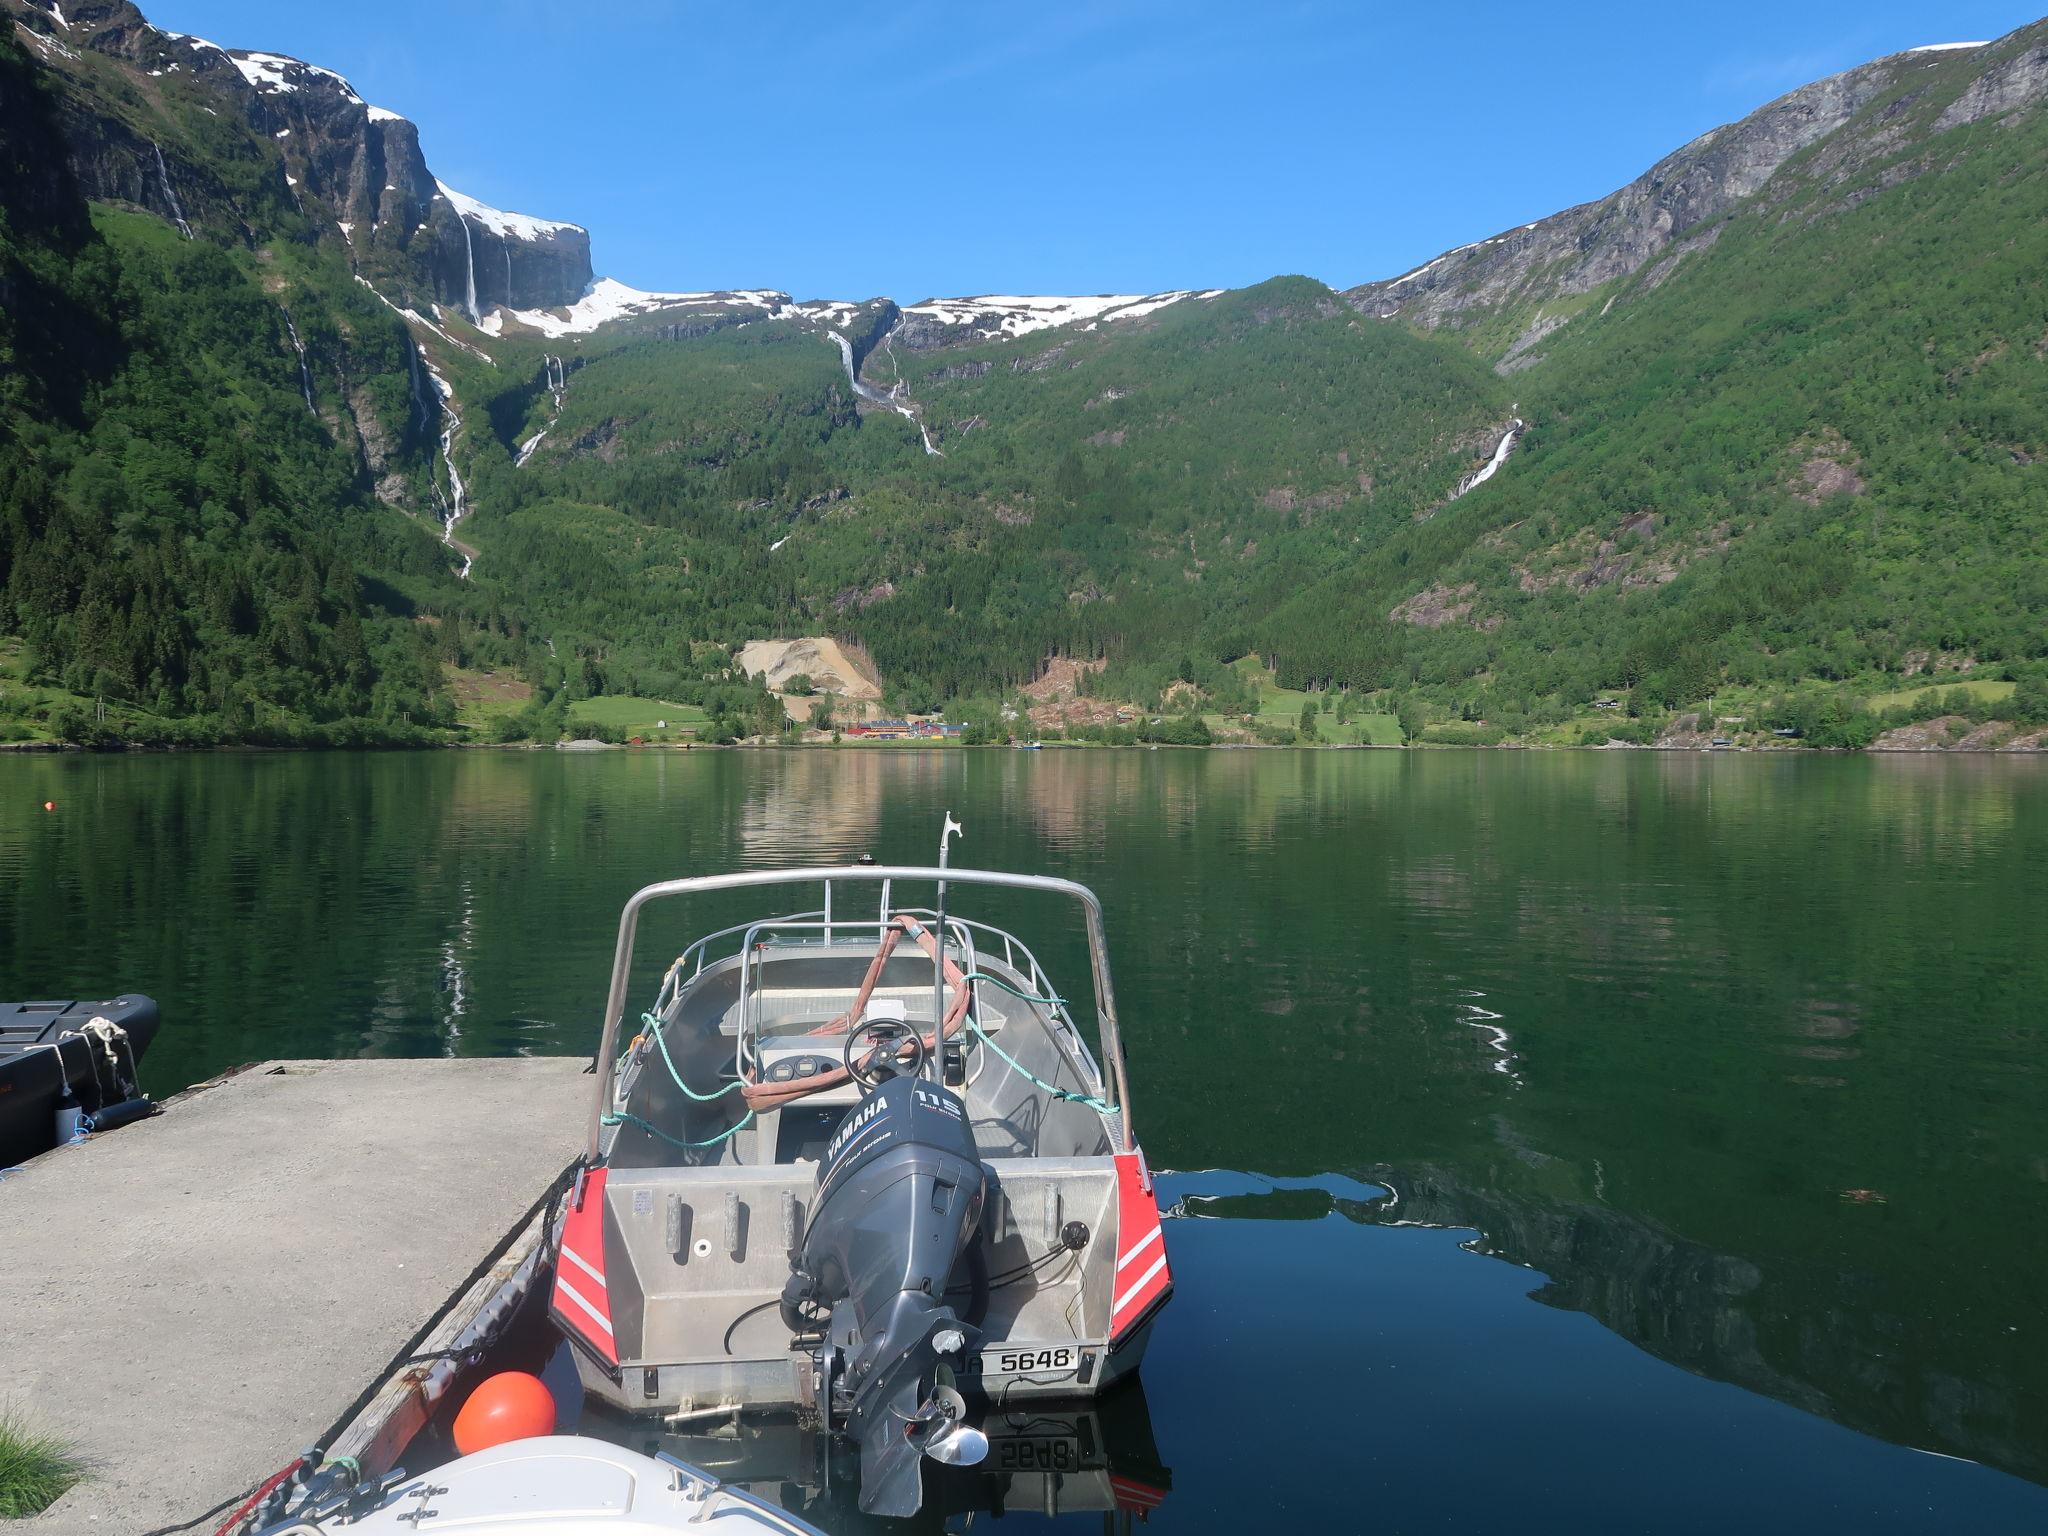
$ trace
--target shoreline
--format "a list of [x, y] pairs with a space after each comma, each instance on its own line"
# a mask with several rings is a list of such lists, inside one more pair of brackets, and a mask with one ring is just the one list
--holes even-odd
[[162, 755], [431, 752], [443, 751], [596, 753], [658, 752], [828, 751], [832, 752], [975, 751], [1130, 752], [1165, 750], [1176, 752], [1581, 752], [1716, 756], [1772, 756], [1817, 755], [1891, 757], [2048, 758], [2048, 744], [2026, 747], [1814, 747], [1788, 744], [1770, 747], [1669, 745], [1616, 742], [1593, 744], [1514, 742], [1484, 743], [1313, 743], [1216, 742], [1208, 744], [1060, 742], [1029, 745], [1010, 743], [967, 744], [920, 741], [859, 743], [746, 741], [731, 743], [661, 742], [617, 743], [581, 738], [553, 743], [444, 741], [337, 746], [240, 743], [192, 746], [121, 743], [93, 746], [54, 741], [0, 742], [0, 755]]

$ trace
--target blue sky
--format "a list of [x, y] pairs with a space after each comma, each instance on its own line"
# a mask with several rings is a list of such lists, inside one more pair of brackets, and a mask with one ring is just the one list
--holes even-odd
[[1243, 284], [1302, 271], [1338, 286], [1398, 274], [1443, 250], [1609, 192], [1688, 139], [1808, 80], [1911, 45], [1998, 36], [2035, 18], [2044, 0], [1571, 0], [1413, 4], [1180, 0], [865, 3], [861, 0], [431, 0], [141, 0], [153, 22], [222, 44], [290, 53], [345, 73], [368, 99], [417, 121], [430, 164], [448, 183], [498, 206], [587, 224], [599, 272], [647, 288], [778, 287], [801, 298], [1128, 291]]

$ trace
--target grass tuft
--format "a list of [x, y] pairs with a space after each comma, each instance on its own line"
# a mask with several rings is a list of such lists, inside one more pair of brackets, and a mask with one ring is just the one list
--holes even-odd
[[46, 1509], [81, 1479], [84, 1468], [70, 1449], [58, 1440], [27, 1428], [18, 1418], [0, 1416], [0, 1519], [25, 1518]]

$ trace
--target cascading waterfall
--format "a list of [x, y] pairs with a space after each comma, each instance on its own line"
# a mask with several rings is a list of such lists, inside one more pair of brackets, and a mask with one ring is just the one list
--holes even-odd
[[515, 457], [515, 468], [522, 467], [532, 456], [559, 418], [566, 386], [566, 367], [563, 359], [544, 353], [544, 383], [553, 400], [554, 411], [547, 426], [520, 445]]
[[307, 359], [307, 350], [298, 334], [288, 309], [280, 306], [290, 340], [297, 354], [299, 373], [302, 390], [309, 412], [317, 418], [318, 414], [311, 385]]
[[466, 263], [466, 306], [469, 317], [473, 323], [480, 319], [476, 283], [475, 259], [472, 235], [467, 217], [459, 211], [457, 215], [465, 237]]
[[167, 166], [159, 144], [152, 141], [159, 177], [161, 189], [170, 207], [176, 224], [184, 238], [190, 240], [195, 238], [192, 230], [183, 214], [181, 205], [168, 176]]
[[944, 457], [933, 445], [919, 412], [914, 405], [906, 404], [867, 385], [860, 380], [855, 369], [853, 351], [850, 340], [835, 328], [826, 332], [839, 348], [849, 383], [857, 396], [896, 412], [911, 420], [918, 430], [926, 453], [930, 456]]
[[513, 275], [511, 253], [511, 247], [509, 241], [504, 247], [505, 269], [506, 282], [504, 302], [505, 307], [509, 309], [513, 306]]
[[455, 544], [454, 531], [467, 512], [466, 489], [452, 455], [452, 442], [464, 423], [453, 407], [454, 393], [452, 387], [430, 362], [425, 365], [440, 400], [444, 426], [438, 439], [449, 482], [449, 495], [443, 531], [443, 543], [463, 554], [463, 563], [457, 574], [467, 580], [473, 563], [473, 555]]
[[1460, 482], [1450, 499], [1455, 500], [1492, 478], [1507, 460], [1526, 425], [1521, 418], [1514, 418], [1500, 440], [1487, 464]]

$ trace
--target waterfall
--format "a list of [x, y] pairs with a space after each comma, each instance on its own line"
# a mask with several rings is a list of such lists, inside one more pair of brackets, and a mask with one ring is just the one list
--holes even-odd
[[558, 420], [566, 387], [566, 367], [563, 359], [549, 354], [543, 354], [543, 383], [550, 393], [553, 401], [554, 411], [546, 427], [520, 445], [515, 456], [515, 468], [523, 467]]
[[1455, 500], [1492, 478], [1507, 460], [1525, 426], [1523, 419], [1515, 418], [1502, 436], [1487, 464], [1460, 482], [1450, 499]]
[[280, 306], [290, 340], [297, 354], [299, 374], [303, 393], [309, 412], [317, 418], [318, 414], [314, 399], [307, 362], [307, 350], [297, 332], [288, 309]]
[[463, 555], [463, 563], [457, 574], [466, 580], [473, 564], [473, 555], [454, 541], [454, 531], [467, 512], [466, 488], [452, 457], [452, 442], [464, 423], [453, 407], [454, 394], [452, 387], [428, 362], [427, 369], [440, 400], [443, 422], [439, 443], [449, 482], [448, 514], [444, 523], [443, 542]]
[[930, 456], [940, 457], [944, 456], [932, 443], [919, 412], [914, 405], [906, 404], [867, 385], [859, 379], [855, 369], [852, 345], [848, 338], [836, 329], [831, 329], [826, 333], [839, 348], [849, 383], [857, 396], [896, 412], [911, 420], [918, 430], [926, 453]]
[[465, 238], [466, 262], [466, 305], [469, 317], [473, 323], [480, 319], [477, 296], [473, 240], [467, 217], [458, 210], [458, 216]]
[[509, 240], [504, 247], [506, 286], [504, 304], [508, 309], [513, 307], [513, 275]]
[[169, 205], [178, 228], [187, 240], [194, 239], [193, 231], [183, 215], [181, 206], [168, 176], [167, 166], [159, 145], [152, 141], [162, 191]]

